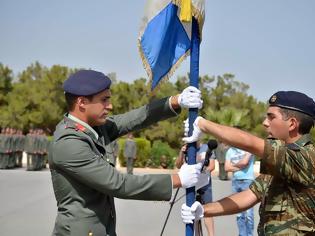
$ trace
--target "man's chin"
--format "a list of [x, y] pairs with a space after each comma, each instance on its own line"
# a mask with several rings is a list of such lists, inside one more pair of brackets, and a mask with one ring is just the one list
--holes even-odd
[[106, 119], [97, 119], [99, 120], [94, 120], [93, 124], [93, 128], [95, 126], [100, 126], [105, 124], [106, 123]]
[[267, 138], [272, 138], [273, 140], [274, 136], [270, 133], [268, 133]]

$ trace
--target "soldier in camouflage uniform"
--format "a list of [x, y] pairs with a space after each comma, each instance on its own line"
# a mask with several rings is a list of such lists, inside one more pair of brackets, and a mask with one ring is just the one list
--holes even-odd
[[182, 205], [182, 217], [184, 222], [189, 222], [193, 219], [197, 219], [203, 216], [215, 216], [233, 214], [240, 212], [251, 207], [260, 201], [260, 222], [257, 230], [259, 235], [315, 235], [315, 148], [309, 132], [314, 127], [315, 111], [315, 105], [314, 100], [304, 94], [293, 91], [281, 91], [274, 94], [269, 100], [269, 106], [266, 117], [263, 123], [269, 135], [266, 141], [250, 134], [237, 129], [217, 124], [199, 117], [194, 123], [193, 136], [184, 139], [188, 142], [198, 140], [202, 132], [209, 133], [232, 146], [237, 147], [252, 153], [261, 158], [261, 173], [247, 190], [222, 199], [214, 203], [207, 204], [203, 207], [197, 202], [190, 207]]

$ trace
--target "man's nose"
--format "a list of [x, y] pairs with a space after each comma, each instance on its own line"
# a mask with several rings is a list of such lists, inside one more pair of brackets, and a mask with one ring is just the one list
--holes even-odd
[[113, 108], [113, 107], [112, 103], [110, 103], [106, 105], [105, 108], [106, 109], [111, 111]]
[[262, 123], [264, 127], [269, 127], [269, 124], [266, 117]]

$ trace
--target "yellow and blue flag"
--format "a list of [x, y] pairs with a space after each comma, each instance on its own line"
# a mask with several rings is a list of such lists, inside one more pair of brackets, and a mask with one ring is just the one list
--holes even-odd
[[199, 32], [201, 38], [202, 27], [204, 22], [204, 10], [205, 0], [148, 0], [145, 9], [145, 15], [142, 20], [142, 25], [140, 31], [140, 35], [138, 39], [138, 45], [142, 60], [151, 82], [151, 91], [155, 88], [161, 80], [168, 79], [183, 60], [189, 55], [191, 46], [192, 18], [193, 17], [197, 20], [198, 24]]

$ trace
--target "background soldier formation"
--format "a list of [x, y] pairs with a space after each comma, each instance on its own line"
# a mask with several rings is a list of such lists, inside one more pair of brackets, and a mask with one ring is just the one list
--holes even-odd
[[22, 130], [16, 130], [18, 129], [7, 127], [1, 128], [0, 141], [0, 169], [10, 169], [18, 167], [22, 167], [22, 162], [23, 152], [25, 152], [27, 156], [27, 170], [41, 170], [42, 168], [46, 168], [48, 150], [49, 148], [49, 142], [46, 135], [42, 129], [30, 129], [28, 135], [24, 136]]

